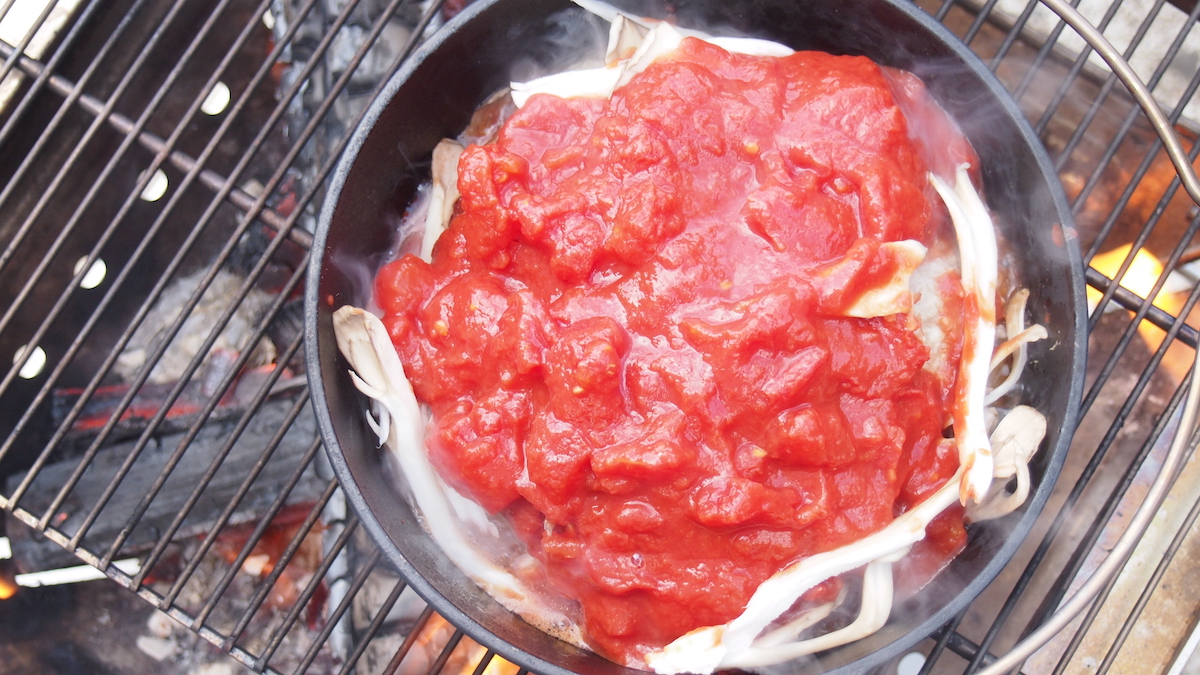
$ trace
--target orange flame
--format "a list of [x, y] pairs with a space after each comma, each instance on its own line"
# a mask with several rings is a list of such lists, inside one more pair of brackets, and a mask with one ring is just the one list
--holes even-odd
[[[406, 655], [397, 671], [398, 675], [414, 675], [428, 672], [455, 633], [454, 627], [438, 614], [433, 614], [422, 629], [412, 650]], [[465, 636], [451, 654], [441, 672], [456, 675], [469, 675], [475, 671], [478, 664], [489, 650]], [[497, 655], [491, 660], [481, 675], [517, 675], [521, 668]]]
[[[1142, 248], [1137, 251], [1132, 262], [1121, 282], [1122, 286], [1142, 298], [1147, 298], [1154, 285], [1162, 275], [1164, 268], [1161, 262], [1152, 254]], [[1121, 247], [1097, 255], [1092, 259], [1091, 266], [1101, 273], [1110, 278], [1115, 276], [1124, 260], [1129, 256], [1131, 245], [1127, 244]], [[1182, 308], [1182, 301], [1173, 295], [1160, 292], [1155, 298], [1153, 304], [1164, 310], [1174, 314]], [[1102, 297], [1102, 293], [1098, 290], [1088, 287], [1087, 292], [1089, 306], [1094, 309]]]
[[[1130, 265], [1121, 281], [1121, 286], [1143, 299], [1147, 298], [1164, 271], [1164, 266], [1156, 257], [1143, 248], [1136, 252]], [[1180, 343], [1172, 344], [1164, 358], [1162, 366], [1177, 382], [1181, 381], [1190, 366], [1190, 349]], [[1126, 245], [1092, 257], [1091, 266], [1109, 278], [1113, 278], [1131, 251], [1131, 244]], [[1171, 293], [1161, 290], [1153, 300], [1153, 305], [1175, 316], [1182, 310], [1185, 297], [1180, 293]], [[1148, 321], [1142, 321], [1138, 327], [1138, 333], [1152, 352], [1158, 349], [1166, 335], [1164, 331]], [[1101, 291], [1088, 287], [1087, 294], [1089, 309], [1093, 311], [1103, 296]]]
[[0, 573], [0, 601], [6, 600], [14, 596], [18, 589], [17, 585], [6, 575]]

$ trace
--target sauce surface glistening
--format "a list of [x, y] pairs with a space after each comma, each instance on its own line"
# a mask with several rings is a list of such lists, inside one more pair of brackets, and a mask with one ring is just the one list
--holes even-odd
[[[580, 620], [597, 651], [627, 665], [696, 627], [723, 624], [738, 615], [758, 584], [795, 559], [849, 543], [879, 529], [953, 475], [959, 460], [943, 436], [956, 365], [932, 369], [917, 320], [906, 312], [864, 319], [845, 315], [847, 308], [897, 269], [885, 241], [918, 240], [934, 253], [946, 250], [945, 217], [927, 184], [930, 152], [910, 138], [910, 124], [937, 132], [941, 147], [969, 149], [911, 74], [882, 70], [868, 59], [802, 51], [784, 59], [736, 55], [688, 38], [676, 52], [657, 61], [606, 100], [536, 96], [506, 122], [494, 143], [467, 148], [459, 163], [460, 203], [429, 264], [409, 254], [383, 267], [376, 280], [376, 299], [416, 394], [434, 413], [426, 438], [433, 463], [451, 485], [509, 521], [543, 567], [536, 576], [581, 606]], [[965, 542], [961, 512], [952, 509], [937, 520], [909, 567], [927, 578]], [[957, 355], [956, 276], [940, 278], [947, 352]], [[815, 594], [837, 594], [834, 582]]]

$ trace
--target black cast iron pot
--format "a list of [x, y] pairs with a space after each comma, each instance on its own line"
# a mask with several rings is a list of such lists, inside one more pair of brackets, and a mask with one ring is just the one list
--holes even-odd
[[[374, 436], [363, 420], [366, 401], [352, 385], [334, 339], [330, 314], [341, 305], [367, 306], [373, 275], [392, 243], [394, 224], [428, 174], [431, 151], [441, 138], [458, 136], [477, 107], [491, 94], [511, 81], [536, 77], [561, 66], [561, 56], [578, 48], [585, 35], [570, 28], [591, 19], [567, 0], [487, 0], [470, 7], [415, 53], [374, 103], [337, 170], [316, 236], [307, 289], [307, 358], [313, 401], [331, 462], [350, 502], [388, 559], [436, 610], [479, 642], [526, 668], [548, 675], [570, 672], [613, 675], [627, 669], [551, 638], [505, 610], [471, 582], [441, 553], [393, 486]], [[1002, 520], [971, 526], [968, 548], [925, 589], [896, 608], [884, 629], [859, 642], [771, 669], [787, 673], [858, 672], [899, 655], [965, 608], [1009, 561], [1045, 503], [1062, 464], [1076, 420], [1082, 387], [1086, 342], [1082, 263], [1067, 203], [1044, 150], [1002, 86], [959, 40], [906, 0], [618, 0], [614, 3], [635, 15], [673, 16], [681, 27], [709, 27], [712, 33], [770, 38], [796, 48], [860, 55], [920, 75], [935, 98], [959, 123], [980, 156], [987, 203], [999, 217], [1000, 236], [1015, 255], [1017, 279], [1031, 290], [1030, 316], [1047, 327], [1051, 337], [1032, 346], [1022, 397], [1049, 418], [1049, 433], [1031, 467], [1037, 487], [1022, 510]]]

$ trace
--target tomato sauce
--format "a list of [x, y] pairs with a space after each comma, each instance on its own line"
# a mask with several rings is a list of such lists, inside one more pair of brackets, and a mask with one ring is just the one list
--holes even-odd
[[[579, 602], [581, 621], [596, 651], [628, 665], [694, 628], [730, 622], [762, 581], [798, 558], [844, 545], [880, 529], [951, 477], [958, 457], [943, 435], [953, 381], [924, 367], [930, 354], [908, 313], [864, 319], [845, 316], [846, 308], [896, 269], [884, 243], [912, 239], [934, 247], [947, 221], [925, 178], [935, 152], [912, 138], [902, 105], [943, 136], [939, 147], [969, 157], [970, 148], [911, 75], [883, 70], [865, 58], [802, 52], [782, 59], [733, 55], [702, 41], [687, 38], [677, 52], [656, 62], [606, 100], [535, 96], [506, 122], [494, 144], [468, 147], [459, 164], [460, 203], [429, 264], [409, 254], [383, 267], [376, 280], [377, 302], [416, 393], [434, 411], [426, 442], [435, 465], [451, 485], [512, 522], [556, 591]], [[962, 513], [940, 520], [911, 563], [915, 577], [930, 576], [963, 546]], [[819, 586], [807, 600], [833, 598], [837, 580]]]

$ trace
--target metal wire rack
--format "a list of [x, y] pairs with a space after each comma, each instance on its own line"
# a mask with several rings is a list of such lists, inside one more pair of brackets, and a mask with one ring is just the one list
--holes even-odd
[[[0, 17], [29, 16], [0, 40], [0, 359], [12, 359], [0, 378], [0, 499], [13, 547], [24, 566], [48, 568], [83, 559], [254, 670], [266, 672], [518, 672], [424, 608], [361, 534], [323, 460], [303, 378], [297, 297], [325, 182], [374, 91], [443, 20], [444, 3], [412, 0], [61, 0], [55, 2], [4, 0]], [[1175, 434], [1198, 333], [1188, 322], [1198, 301], [1200, 209], [1188, 200], [1152, 126], [1109, 68], [1036, 0], [921, 0], [917, 3], [968, 43], [1008, 86], [1050, 151], [1074, 206], [1093, 299], [1084, 417], [1056, 492], [1022, 551], [979, 600], [900, 663], [886, 664], [878, 672], [975, 672], [1047, 621], [1098, 565], [1141, 503]], [[1191, 528], [1200, 514], [1200, 470], [1191, 460], [1173, 475], [1173, 490], [1120, 576], [1111, 577], [1087, 612], [1023, 664], [1024, 673], [1095, 671], [1183, 672], [1197, 643], [1200, 590], [1185, 582], [1200, 560], [1200, 543]], [[1200, 6], [1189, 0], [1076, 0], [1073, 4], [1114, 41], [1165, 109], [1192, 162], [1199, 151], [1200, 105], [1191, 103], [1200, 82]]]

